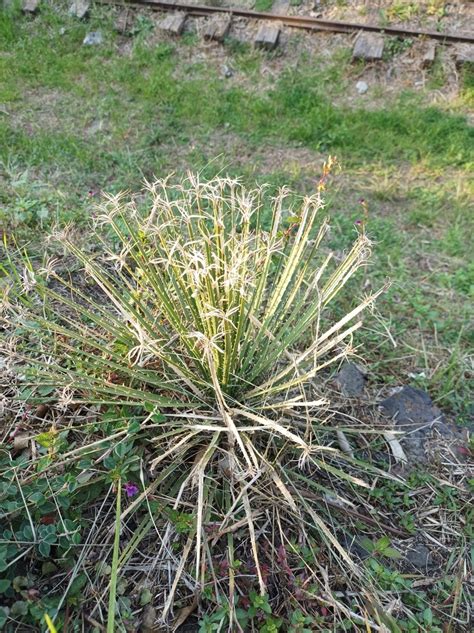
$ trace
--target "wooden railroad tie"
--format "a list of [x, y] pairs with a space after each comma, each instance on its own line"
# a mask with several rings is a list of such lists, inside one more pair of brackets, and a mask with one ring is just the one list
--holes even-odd
[[176, 12], [168, 15], [163, 19], [159, 25], [159, 28], [171, 34], [176, 36], [180, 35], [183, 31], [187, 15], [186, 13], [182, 12]]
[[456, 47], [456, 64], [460, 65], [467, 64], [474, 64], [474, 45], [468, 44], [458, 44]]
[[352, 55], [353, 59], [376, 60], [382, 59], [384, 44], [384, 37], [378, 34], [361, 32], [357, 37], [354, 46]]
[[231, 15], [216, 15], [207, 21], [203, 32], [203, 36], [205, 40], [212, 40], [220, 42], [224, 40], [228, 33], [231, 25]]
[[437, 44], [435, 40], [427, 41], [424, 44], [422, 60], [422, 66], [427, 67], [431, 66], [435, 60]]
[[280, 28], [274, 24], [261, 24], [258, 30], [257, 34], [255, 38], [254, 43], [257, 48], [261, 48], [267, 50], [272, 50], [277, 46], [279, 38], [280, 32]]

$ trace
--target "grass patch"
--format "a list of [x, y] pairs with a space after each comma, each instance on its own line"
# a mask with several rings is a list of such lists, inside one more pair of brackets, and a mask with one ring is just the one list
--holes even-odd
[[[119, 37], [112, 29], [113, 10], [94, 7], [89, 23], [76, 21], [63, 9], [43, 3], [40, 15], [30, 20], [14, 12], [0, 11], [0, 67], [2, 102], [0, 113], [0, 224], [7, 241], [26, 246], [37, 266], [45, 253], [60, 259], [65, 279], [73, 279], [89, 298], [93, 290], [61, 248], [44, 242], [53, 225], [72, 224], [75, 244], [89, 254], [98, 250], [88, 231], [100, 190], [139, 192], [142, 179], [193, 168], [205, 179], [223, 172], [250, 182], [269, 182], [269, 195], [288, 184], [299, 193], [314, 194], [326, 153], [336, 153], [344, 166], [326, 200], [332, 219], [328, 245], [339, 257], [348, 251], [368, 207], [366, 230], [375, 244], [374, 262], [342, 292], [330, 318], [340, 318], [352, 308], [354, 297], [375, 291], [389, 276], [393, 282], [355, 338], [356, 352], [366, 359], [377, 390], [403, 383], [423, 387], [458, 423], [470, 422], [473, 338], [470, 323], [474, 272], [467, 256], [472, 247], [471, 184], [473, 133], [465, 114], [472, 99], [472, 72], [464, 70], [460, 98], [439, 108], [428, 105], [424, 94], [403, 93], [373, 109], [348, 103], [345, 93], [361, 68], [350, 65], [348, 49], [337, 52], [332, 62], [292, 50], [292, 71], [284, 70], [285, 59], [260, 52], [237, 40], [227, 40], [223, 50], [235, 76], [223, 79], [219, 59], [193, 60], [196, 36], [177, 42], [156, 31], [153, 14], [141, 16], [134, 24], [132, 39]], [[161, 411], [141, 429], [144, 412], [137, 406], [110, 404], [98, 409], [83, 407], [64, 420], [54, 406], [44, 415], [26, 391], [9, 407], [1, 452], [0, 508], [3, 512], [0, 563], [22, 556], [0, 586], [12, 610], [9, 616], [44, 627], [44, 613], [54, 614], [60, 627], [66, 610], [77, 613], [85, 594], [91, 608], [86, 615], [106, 625], [111, 572], [118, 620], [126, 631], [142, 625], [137, 614], [156, 603], [164, 578], [159, 571], [150, 581], [123, 573], [127, 565], [137, 569], [152, 551], [158, 557], [157, 541], [167, 535], [166, 555], [175, 564], [197, 532], [193, 494], [178, 508], [172, 504], [184, 480], [169, 478], [182, 464], [169, 464], [158, 483], [160, 492], [125, 517], [117, 547], [115, 521], [119, 494], [122, 512], [129, 510], [137, 496], [128, 492], [152, 485], [147, 465], [156, 450], [156, 429], [162, 424]], [[357, 510], [385, 519], [376, 527], [331, 506], [323, 511], [343, 544], [362, 533], [369, 556], [363, 566], [388, 609], [397, 601], [393, 617], [401, 631], [435, 633], [451, 620], [463, 631], [466, 599], [462, 584], [463, 554], [472, 521], [464, 475], [456, 479], [448, 466], [453, 456], [442, 452], [435, 474], [397, 482], [380, 480]], [[371, 626], [357, 618], [359, 597], [341, 603], [339, 590], [327, 597], [316, 572], [323, 557], [320, 540], [311, 534], [303, 543], [283, 528], [261, 556], [261, 574], [269, 578], [269, 592], [260, 596], [256, 567], [242, 536], [243, 507], [233, 531], [223, 534], [222, 550], [202, 553], [200, 631], [230, 628], [233, 617], [246, 630], [343, 630]], [[392, 553], [404, 554], [411, 537], [428, 530], [452, 555], [443, 559], [442, 573], [431, 586], [421, 585]], [[209, 537], [222, 509], [232, 502], [230, 489], [208, 485], [206, 476], [201, 490], [207, 507], [203, 520]], [[386, 444], [380, 439], [354, 443], [355, 458], [364, 462], [370, 450], [378, 466], [385, 467]], [[189, 566], [177, 591], [177, 608], [188, 607], [189, 585], [201, 571]], [[231, 578], [244, 579], [232, 608], [222, 588]], [[99, 47], [82, 47], [85, 33], [99, 28], [105, 42]], [[321, 480], [289, 466], [305, 478], [302, 488], [319, 496]], [[431, 72], [432, 87], [441, 87], [446, 77], [439, 59]], [[17, 389], [8, 375], [3, 386], [9, 403]], [[272, 221], [268, 204], [260, 219], [267, 229]], [[387, 526], [406, 531], [402, 539], [391, 533], [387, 543]], [[212, 462], [211, 477], [220, 477], [222, 464]], [[369, 412], [361, 412], [362, 425], [375, 424]], [[327, 559], [328, 570], [336, 568], [333, 553]], [[100, 549], [100, 561], [89, 547], [92, 542]], [[440, 536], [434, 524], [449, 526]], [[39, 399], [52, 396], [45, 385]], [[91, 438], [100, 443], [88, 454]], [[0, 607], [0, 627], [7, 617]], [[196, 445], [195, 459], [204, 459]], [[28, 449], [19, 448], [26, 435]]]
[[254, 9], [255, 11], [264, 12], [269, 12], [271, 9], [273, 4], [273, 0], [256, 0], [254, 5]]

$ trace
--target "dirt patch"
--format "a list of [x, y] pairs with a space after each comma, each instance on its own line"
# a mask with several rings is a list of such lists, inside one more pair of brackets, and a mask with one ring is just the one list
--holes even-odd
[[104, 135], [108, 130], [107, 117], [94, 110], [92, 106], [72, 93], [50, 88], [42, 87], [33, 89], [24, 89], [21, 101], [9, 103], [9, 122], [13, 122], [17, 129], [22, 129], [27, 135], [34, 135], [40, 133], [45, 134], [57, 132], [65, 132], [72, 135], [79, 135], [86, 139], [97, 134]]

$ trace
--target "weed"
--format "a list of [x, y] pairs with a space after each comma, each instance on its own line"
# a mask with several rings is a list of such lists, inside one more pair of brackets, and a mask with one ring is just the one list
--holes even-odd
[[409, 38], [394, 37], [387, 39], [387, 40], [384, 46], [384, 51], [383, 56], [386, 61], [391, 59], [396, 56], [401, 54], [410, 48], [413, 44], [413, 40]]
[[[107, 303], [77, 264], [65, 258], [63, 245], [42, 244], [51, 226], [70, 224], [76, 229], [74, 243], [94, 259], [100, 256], [97, 245], [85, 230], [99, 191], [138, 190], [137, 174], [149, 179], [167, 171], [199, 170], [205, 180], [221, 173], [244, 175], [244, 182], [267, 182], [269, 199], [282, 185], [313, 195], [321, 158], [316, 151], [337, 151], [345, 164], [344, 174], [336, 180], [339, 190], [326, 198], [333, 222], [325, 245], [339, 256], [350, 248], [356, 222], [362, 215], [358, 191], [362, 191], [371, 215], [366, 229], [378, 247], [360, 283], [348, 282], [330, 316], [343, 319], [363, 286], [369, 293], [391, 275], [394, 282], [356, 338], [377, 382], [392, 386], [408, 380], [429, 391], [437, 403], [462, 422], [472, 418], [470, 306], [472, 271], [465, 254], [470, 252], [471, 216], [468, 176], [472, 161], [472, 132], [463, 115], [472, 101], [472, 70], [466, 65], [460, 73], [460, 95], [435, 107], [426, 106], [426, 93], [400, 95], [369, 110], [345, 105], [348, 80], [363, 69], [350, 64], [350, 48], [335, 51], [331, 62], [308, 51], [302, 36], [287, 43], [294, 67], [283, 74], [270, 57], [235, 39], [224, 43], [237, 75], [224, 83], [214, 63], [189, 63], [188, 44], [162, 37], [148, 18], [140, 17], [127, 44], [113, 32], [111, 10], [94, 6], [88, 25], [74, 19], [57, 7], [44, 2], [34, 21], [23, 17], [17, 8], [0, 11], [0, 72], [2, 79], [0, 118], [0, 223], [6, 240], [28, 245], [34, 270], [40, 268], [44, 250], [61, 261], [57, 272], [88, 297]], [[116, 598], [116, 624], [141, 628], [134, 617], [170, 578], [159, 562], [165, 558], [176, 569], [189, 541], [196, 541], [196, 489], [186, 491], [178, 508], [172, 505], [183, 482], [184, 464], [167, 464], [159, 474], [158, 490], [140, 497], [156, 479], [147, 466], [160, 449], [156, 437], [171, 426], [169, 408], [133, 406], [73, 404], [67, 412], [57, 409], [55, 390], [18, 384], [7, 372], [0, 407], [7, 406], [0, 460], [0, 569], [0, 593], [0, 627], [11, 625], [9, 607], [21, 625], [45, 629], [45, 612], [62, 631], [65, 611], [76, 615], [86, 602], [97, 621], [107, 622], [107, 595], [112, 567], [117, 477], [122, 479], [122, 520]], [[286, 545], [287, 555], [264, 548], [259, 552], [271, 612], [248, 619], [249, 591], [259, 592], [256, 570], [244, 531], [245, 511], [241, 506], [225, 526], [236, 530], [221, 535], [205, 558], [201, 613], [219, 613], [209, 626], [228, 626], [230, 616], [258, 629], [267, 618], [284, 618], [280, 629], [353, 630], [372, 626], [357, 618], [360, 605], [345, 600], [342, 606], [354, 613], [336, 616], [332, 604], [318, 602], [329, 589], [317, 575], [321, 565], [331, 573], [338, 550], [323, 545], [313, 525], [306, 525], [304, 541], [299, 541], [294, 519], [271, 535]], [[359, 505], [413, 535], [434, 525], [437, 511], [443, 537], [457, 531], [462, 539], [472, 538], [472, 511], [466, 511], [465, 493], [437, 491], [447, 485], [418, 474], [402, 486], [384, 478]], [[398, 561], [377, 554], [374, 559], [386, 569], [384, 605], [401, 605], [394, 614], [403, 632], [433, 631], [455, 618], [461, 622], [466, 597], [452, 568], [410, 603], [413, 587], [392, 576]], [[208, 484], [204, 528], [206, 538], [217, 534], [229, 503], [228, 492]], [[362, 531], [375, 544], [386, 534], [359, 524], [355, 530], [340, 511], [328, 513], [324, 503], [308, 498], [335, 530]], [[187, 597], [196, 590], [196, 569], [190, 555], [175, 595], [177, 608], [188, 606]], [[299, 490], [330, 494], [338, 480], [310, 466], [308, 480]], [[445, 65], [441, 54], [428, 74], [428, 89], [437, 89], [445, 84]], [[102, 29], [105, 43], [98, 47], [81, 47], [86, 30]], [[50, 398], [53, 404], [44, 420], [25, 400]], [[417, 19], [442, 9], [443, 2], [417, 3]], [[19, 334], [41, 356], [38, 335], [20, 327]], [[329, 423], [316, 431], [322, 444], [334, 446]], [[443, 543], [462, 562], [463, 545], [454, 538]], [[260, 211], [263, 229], [271, 227], [271, 203]], [[225, 450], [222, 463], [210, 464], [210, 482], [221, 476]], [[337, 574], [327, 582], [337, 588], [331, 600], [345, 591]], [[275, 585], [293, 597], [276, 605]], [[233, 578], [238, 596], [229, 609], [228, 590]], [[107, 366], [109, 386], [124, 378]], [[113, 353], [128, 354], [127, 341], [118, 341]], [[252, 498], [250, 503], [267, 508], [269, 487], [264, 498]], [[292, 460], [276, 466], [301, 474]], [[71, 295], [52, 278], [47, 283], [61, 294]], [[141, 587], [139, 570], [145, 563], [150, 573]], [[157, 377], [161, 367], [150, 367], [146, 378]], [[201, 459], [199, 444], [189, 458]], [[347, 498], [356, 505], [360, 489]], [[96, 377], [86, 357], [82, 365]], [[379, 452], [384, 442], [376, 441], [371, 446]], [[268, 520], [257, 515], [257, 528]], [[63, 378], [73, 368], [64, 363]]]
[[[285, 453], [303, 460], [329, 477], [367, 488], [363, 475], [371, 465], [353, 462], [351, 469], [361, 470], [360, 476], [347, 472], [339, 461], [348, 458], [332, 448], [323, 462], [297, 423], [301, 406], [316, 411], [325, 405], [324, 398], [300, 398], [316, 374], [348, 353], [352, 336], [361, 324], [359, 315], [377, 298], [379, 290], [353, 306], [348, 313], [333, 320], [326, 309], [370, 255], [370, 243], [361, 224], [353, 247], [337, 262], [319, 249], [329, 224], [321, 215], [323, 191], [331, 165], [326, 166], [315, 195], [301, 198], [284, 189], [269, 201], [263, 187], [249, 192], [237, 180], [218, 178], [203, 183], [195, 176], [175, 185], [167, 180], [149, 184], [146, 203], [125, 202], [122, 195], [109, 196], [98, 210], [94, 242], [102, 244], [97, 257], [79, 248], [68, 231], [59, 235], [60, 244], [83, 265], [83, 273], [97, 285], [92, 293], [56, 273], [54, 259], [37, 268], [25, 254], [21, 266], [10, 270], [16, 288], [5, 286], [5, 309], [9, 311], [22, 368], [21, 397], [29, 404], [47, 404], [65, 410], [73, 404], [100, 409], [96, 424], [104, 438], [80, 451], [101, 451], [115, 438], [113, 448], [102, 453], [100, 478], [117, 499], [109, 594], [108, 631], [129, 617], [129, 604], [118, 598], [117, 571], [126, 553], [119, 548], [122, 482], [129, 498], [137, 495], [145, 437], [150, 433], [158, 452], [149, 456], [148, 468], [173, 475], [158, 495], [168, 497], [171, 480], [181, 490], [168, 509], [160, 511], [170, 529], [186, 536], [193, 551], [195, 581], [205, 584], [203, 563], [210, 542], [205, 531], [211, 517], [219, 517], [220, 531], [230, 519], [245, 522], [259, 589], [250, 594], [249, 618], [262, 612], [268, 615], [261, 631], [278, 631], [282, 619], [273, 617], [264, 595], [267, 572], [258, 550], [255, 511], [250, 500], [262, 487], [276, 494], [290, 511], [316, 527], [322, 541], [338, 552], [343, 566], [353, 564], [313, 505], [306, 500], [298, 471], [278, 465]], [[68, 432], [53, 428], [34, 437], [43, 452], [39, 462], [46, 474], [67, 446]], [[40, 555], [48, 557], [59, 538], [55, 523], [22, 536], [37, 541]], [[185, 554], [163, 609], [168, 612], [185, 568]], [[195, 497], [196, 513], [191, 521], [179, 501]], [[281, 416], [281, 407], [297, 416], [290, 427]], [[272, 209], [270, 226], [266, 229], [262, 221], [268, 205]], [[137, 498], [137, 503], [155, 487], [151, 482]], [[234, 561], [233, 548], [229, 542], [228, 559]], [[214, 626], [216, 615], [202, 626]], [[228, 619], [238, 617], [232, 606]], [[282, 553], [282, 565], [292, 577]], [[45, 358], [37, 351], [49, 349]], [[43, 499], [35, 496], [39, 508]]]
[[393, 0], [390, 5], [387, 11], [386, 10], [386, 15], [389, 20], [406, 21], [417, 15], [420, 7], [418, 2], [413, 2], [409, 0]]
[[438, 54], [435, 59], [429, 72], [428, 83], [428, 87], [433, 90], [440, 89], [445, 85], [446, 81], [446, 75], [444, 65]]
[[273, 0], [256, 0], [254, 5], [254, 9], [255, 11], [266, 12], [270, 11], [271, 8], [273, 4]]

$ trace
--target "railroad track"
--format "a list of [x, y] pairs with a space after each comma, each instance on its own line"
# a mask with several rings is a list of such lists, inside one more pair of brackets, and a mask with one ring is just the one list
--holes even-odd
[[403, 37], [421, 37], [449, 43], [462, 43], [474, 45], [474, 35], [464, 33], [460, 34], [419, 29], [412, 29], [388, 26], [381, 26], [370, 24], [328, 20], [307, 16], [295, 16], [270, 12], [262, 12], [234, 7], [223, 7], [189, 4], [185, 2], [178, 2], [162, 0], [99, 0], [105, 4], [114, 4], [122, 6], [145, 6], [160, 11], [184, 13], [188, 15], [200, 17], [217, 15], [238, 17], [261, 21], [278, 23], [283, 25], [306, 30], [339, 32], [343, 33], [366, 32]]
[[[271, 11], [263, 12], [233, 7], [211, 6], [172, 0], [97, 0], [103, 4], [117, 5], [121, 7], [148, 7], [168, 14], [161, 24], [162, 29], [174, 35], [182, 34], [187, 16], [204, 17], [210, 18], [203, 33], [205, 38], [221, 41], [226, 37], [234, 17], [246, 19], [260, 24], [254, 43], [261, 48], [272, 49], [278, 44], [281, 26], [285, 26], [312, 31], [325, 31], [343, 33], [359, 33], [353, 48], [353, 57], [373, 61], [382, 59], [386, 35], [405, 38], [422, 38], [425, 42], [425, 50], [423, 54], [423, 65], [427, 66], [434, 62], [436, 51], [436, 42], [459, 45], [456, 54], [456, 64], [474, 63], [474, 34], [464, 33], [441, 32], [430, 30], [403, 28], [345, 21], [328, 20], [311, 16], [287, 15], [291, 0], [276, 0], [276, 11], [273, 6]], [[85, 18], [91, 5], [90, 0], [72, 0], [69, 12], [79, 18]], [[23, 12], [31, 14], [37, 12], [40, 0], [23, 0]]]

